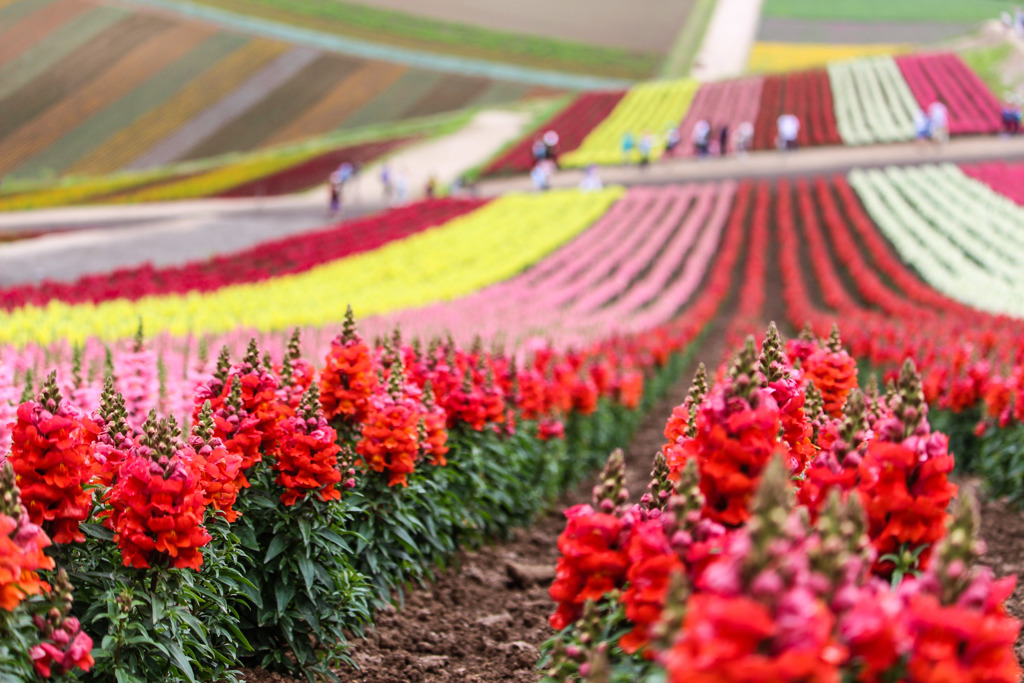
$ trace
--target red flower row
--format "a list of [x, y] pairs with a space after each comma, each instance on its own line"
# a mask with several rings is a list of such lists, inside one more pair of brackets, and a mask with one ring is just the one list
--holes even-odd
[[200, 291], [211, 291], [228, 285], [262, 280], [267, 278], [305, 271], [321, 264], [373, 249], [443, 223], [482, 206], [481, 200], [433, 199], [379, 214], [344, 222], [329, 228], [260, 244], [243, 251], [206, 260], [159, 268], [149, 265], [121, 269], [99, 275], [86, 275], [73, 282], [44, 281], [38, 284], [17, 285], [0, 290], [0, 309], [9, 310], [26, 305], [44, 305], [53, 299], [70, 303], [97, 302], [120, 298], [135, 300], [145, 296]]

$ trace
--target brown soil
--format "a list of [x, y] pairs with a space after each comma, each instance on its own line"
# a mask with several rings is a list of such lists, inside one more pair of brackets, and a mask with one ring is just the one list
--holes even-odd
[[[982, 564], [991, 567], [997, 576], [1018, 575], [1018, 581], [1015, 591], [1007, 601], [1006, 606], [1009, 613], [1019, 620], [1024, 620], [1024, 585], [1021, 581], [1024, 577], [1024, 517], [1019, 510], [1001, 501], [984, 501], [981, 511], [981, 535], [987, 545], [987, 553], [982, 559]], [[1024, 639], [1019, 634], [1015, 649], [1018, 661], [1024, 666]]]

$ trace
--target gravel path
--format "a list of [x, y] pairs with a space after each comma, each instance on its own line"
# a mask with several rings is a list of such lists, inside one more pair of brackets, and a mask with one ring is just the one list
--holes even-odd
[[[65, 280], [86, 274], [148, 262], [167, 265], [239, 250], [260, 242], [325, 226], [326, 191], [319, 189], [305, 194], [274, 198], [203, 200], [128, 206], [95, 206], [0, 214], [0, 232], [59, 229], [59, 233], [0, 245], [0, 286], [46, 278]], [[942, 148], [921, 147], [913, 143], [875, 146], [811, 148], [783, 156], [776, 152], [757, 152], [745, 158], [711, 159], [703, 162], [692, 159], [665, 160], [644, 170], [633, 167], [613, 167], [600, 170], [604, 183], [635, 184], [661, 184], [725, 179], [847, 172], [850, 168], [905, 164], [1024, 159], [1024, 138], [1010, 140], [993, 138], [958, 138]], [[516, 138], [528, 121], [523, 114], [504, 111], [482, 112], [459, 132], [401, 150], [388, 161], [393, 173], [407, 173], [410, 200], [419, 197], [431, 173], [443, 187], [469, 168], [483, 162], [508, 141]], [[370, 165], [346, 191], [346, 216], [384, 208], [379, 164]], [[485, 197], [532, 189], [528, 178], [520, 177], [482, 182], [477, 190]], [[574, 187], [579, 183], [581, 171], [562, 171], [552, 180], [555, 187]]]
[[[120, 206], [90, 206], [0, 214], [0, 232], [58, 230], [54, 234], [0, 245], [0, 286], [48, 278], [68, 281], [79, 276], [147, 262], [169, 265], [242, 249], [264, 241], [328, 225], [326, 188], [321, 188], [307, 193], [283, 197], [203, 200]], [[458, 132], [400, 149], [387, 160], [393, 175], [405, 174], [409, 200], [421, 197], [431, 174], [443, 188], [468, 169], [483, 163], [508, 142], [518, 138], [529, 121], [526, 113], [496, 110], [481, 112]], [[380, 177], [381, 163], [369, 165], [345, 190], [346, 215], [355, 215], [385, 208]]]

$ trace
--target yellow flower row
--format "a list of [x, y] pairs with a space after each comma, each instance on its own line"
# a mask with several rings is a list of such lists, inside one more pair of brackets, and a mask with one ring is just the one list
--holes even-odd
[[[638, 85], [632, 88], [618, 104], [607, 118], [588, 134], [579, 148], [564, 155], [562, 161], [567, 166], [585, 166], [591, 164], [607, 165], [635, 161], [640, 157], [638, 149], [645, 134], [653, 137], [654, 143], [650, 151], [650, 160], [655, 160], [661, 156], [664, 150], [664, 135], [669, 128], [678, 126], [684, 117], [698, 88], [697, 81], [686, 79], [673, 81], [657, 81]], [[628, 133], [633, 139], [633, 148], [624, 154], [623, 140]]]
[[831, 62], [870, 56], [899, 54], [910, 50], [909, 46], [901, 44], [833, 44], [799, 43], [755, 42], [748, 60], [748, 69], [753, 72], [766, 73], [785, 72], [824, 66]]
[[263, 282], [229, 286], [214, 292], [146, 297], [137, 301], [118, 300], [93, 304], [53, 302], [44, 307], [27, 307], [10, 312], [0, 324], [0, 343], [52, 342], [61, 339], [80, 343], [90, 336], [108, 340], [130, 337], [141, 323], [148, 334], [218, 333], [246, 327], [264, 331], [285, 329], [299, 325], [323, 325], [340, 321], [348, 304], [362, 317], [459, 297], [513, 276], [585, 230], [623, 193], [622, 188], [609, 188], [597, 193], [581, 193], [575, 190], [555, 191], [540, 195], [512, 194], [494, 201], [480, 209], [438, 227], [389, 244], [382, 248], [320, 266], [304, 273], [273, 278]]

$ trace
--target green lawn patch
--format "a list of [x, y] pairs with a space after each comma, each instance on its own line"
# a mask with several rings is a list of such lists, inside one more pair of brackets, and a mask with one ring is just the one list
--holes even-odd
[[1017, 85], [1004, 82], [1002, 65], [1014, 49], [1012, 45], [1005, 43], [998, 45], [961, 51], [960, 56], [964, 61], [983, 81], [994, 95], [1000, 99], [1003, 95], [1004, 91]]
[[917, 21], [977, 22], [1000, 17], [1000, 12], [1006, 10], [1012, 11], [1013, 3], [1001, 0], [766, 0], [762, 13], [766, 16], [812, 19], [824, 19], [879, 22], [898, 21], [912, 22]]
[[349, 3], [318, 0], [196, 0], [201, 4], [229, 11], [319, 31], [404, 47], [559, 71], [631, 79], [644, 79], [654, 75], [660, 60], [658, 55], [519, 34], [514, 34], [461, 24], [446, 22]]

